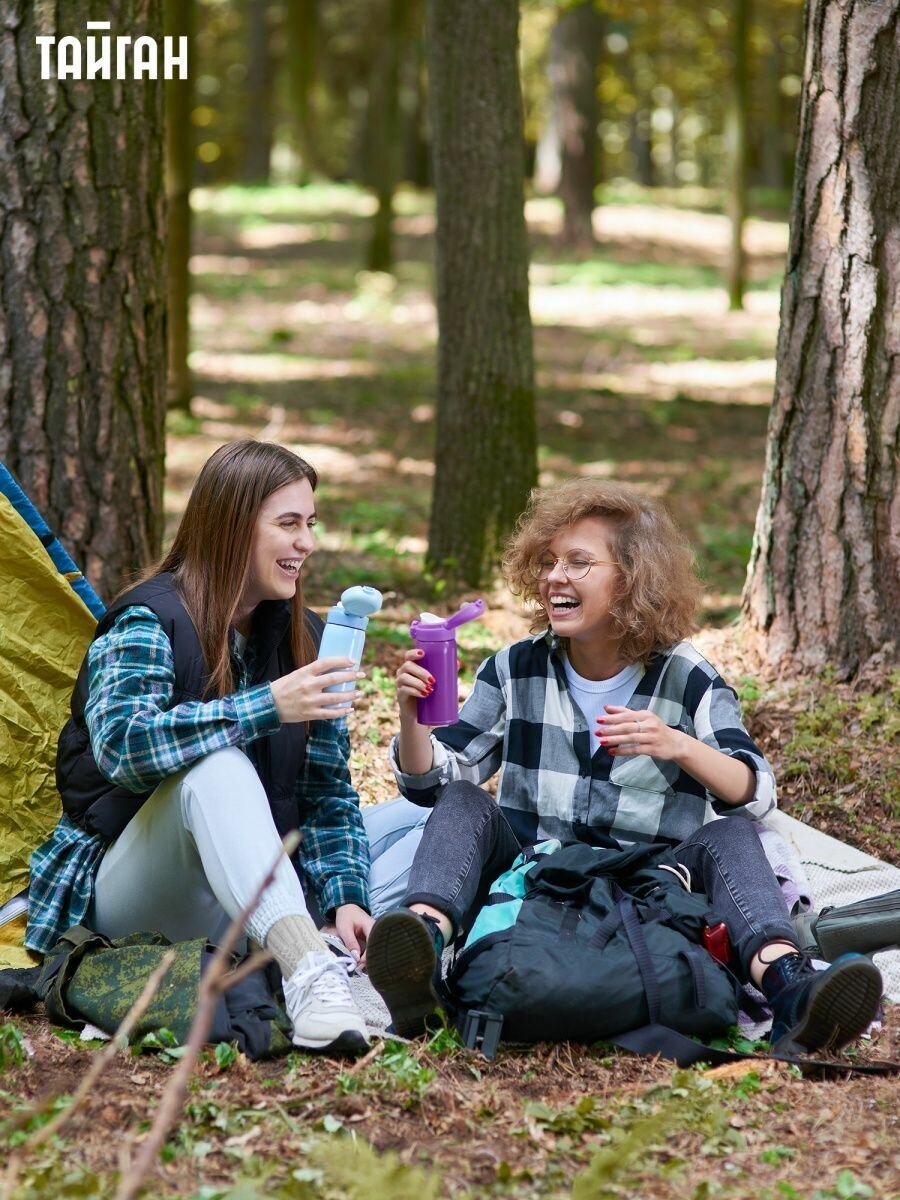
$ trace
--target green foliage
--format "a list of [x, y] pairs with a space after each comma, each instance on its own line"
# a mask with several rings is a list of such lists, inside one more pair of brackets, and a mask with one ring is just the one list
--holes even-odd
[[115, 1195], [115, 1182], [113, 1177], [106, 1175], [98, 1175], [69, 1160], [48, 1155], [39, 1162], [26, 1164], [19, 1177], [14, 1194], [15, 1200], [46, 1200], [49, 1196], [56, 1200], [94, 1200]]
[[8, 1022], [0, 1026], [0, 1071], [22, 1066], [26, 1060], [26, 1053], [22, 1034], [15, 1024]]
[[627, 1183], [645, 1170], [654, 1171], [658, 1166], [658, 1156], [665, 1153], [667, 1141], [677, 1131], [690, 1130], [702, 1136], [700, 1154], [717, 1157], [732, 1152], [741, 1141], [740, 1135], [729, 1127], [729, 1114], [721, 1099], [721, 1089], [706, 1077], [687, 1070], [674, 1071], [670, 1086], [655, 1088], [615, 1114], [604, 1137], [605, 1144], [595, 1150], [588, 1166], [574, 1178], [571, 1200], [591, 1200], [636, 1193]]
[[442, 1026], [429, 1036], [427, 1043], [427, 1052], [434, 1057], [444, 1057], [451, 1058], [466, 1048], [457, 1029], [445, 1021]]
[[541, 1102], [529, 1102], [524, 1105], [524, 1114], [537, 1126], [557, 1135], [579, 1136], [584, 1133], [593, 1132], [608, 1129], [611, 1124], [610, 1117], [601, 1112], [597, 1100], [591, 1096], [584, 1096], [575, 1105], [556, 1110]]
[[405, 1043], [387, 1040], [381, 1055], [362, 1074], [354, 1075], [345, 1073], [338, 1076], [338, 1090], [343, 1093], [362, 1093], [370, 1089], [397, 1094], [408, 1109], [421, 1101], [437, 1074], [434, 1068], [424, 1065], [413, 1049]]
[[766, 1165], [777, 1166], [784, 1160], [790, 1159], [796, 1155], [796, 1149], [779, 1145], [768, 1147], [761, 1152], [759, 1156], [760, 1161]]
[[284, 1178], [276, 1182], [274, 1177], [278, 1167], [272, 1162], [258, 1162], [253, 1177], [245, 1177], [229, 1189], [203, 1188], [194, 1200], [338, 1200], [437, 1200], [441, 1193], [441, 1179], [437, 1173], [419, 1167], [403, 1165], [393, 1153], [380, 1154], [360, 1139], [343, 1137], [339, 1139], [308, 1139], [303, 1144], [305, 1156]]
[[179, 1045], [176, 1035], [168, 1028], [162, 1027], [145, 1035], [132, 1048], [132, 1053], [157, 1052], [161, 1062], [172, 1065], [186, 1053], [186, 1047]]
[[744, 1035], [739, 1026], [735, 1025], [730, 1028], [724, 1036], [710, 1040], [708, 1044], [714, 1048], [724, 1050], [733, 1050], [743, 1054], [753, 1054], [770, 1049], [766, 1038], [756, 1039], [749, 1039]]
[[891, 674], [888, 690], [874, 694], [862, 693], [848, 699], [829, 687], [834, 677], [826, 672], [816, 693], [815, 706], [797, 716], [792, 737], [785, 747], [785, 758], [782, 775], [785, 780], [813, 777], [833, 786], [846, 785], [856, 780], [858, 773], [851, 756], [852, 739], [856, 731], [878, 736], [886, 743], [895, 742], [900, 736], [900, 670]]
[[845, 1169], [838, 1172], [833, 1187], [826, 1189], [817, 1189], [812, 1193], [811, 1200], [864, 1200], [875, 1195], [873, 1189], [868, 1185], [857, 1179], [850, 1170]]
[[215, 1045], [214, 1055], [215, 1061], [220, 1070], [226, 1070], [233, 1066], [239, 1056], [239, 1052], [236, 1045], [232, 1043], [219, 1043]]

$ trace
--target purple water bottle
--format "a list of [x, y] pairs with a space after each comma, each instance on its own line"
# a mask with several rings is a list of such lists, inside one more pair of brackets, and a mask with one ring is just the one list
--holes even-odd
[[425, 653], [419, 664], [436, 680], [431, 694], [417, 701], [417, 720], [420, 725], [441, 726], [456, 723], [459, 715], [458, 690], [458, 660], [455, 630], [460, 625], [483, 615], [486, 605], [481, 598], [464, 605], [453, 615], [443, 620], [425, 612], [410, 624], [410, 634], [416, 646]]

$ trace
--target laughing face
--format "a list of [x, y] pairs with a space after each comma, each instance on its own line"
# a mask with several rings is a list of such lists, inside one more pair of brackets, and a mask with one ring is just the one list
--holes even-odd
[[577, 575], [591, 561], [596, 559], [581, 579], [569, 579], [562, 562], [558, 560], [547, 577], [538, 582], [539, 595], [554, 633], [576, 642], [600, 644], [614, 641], [610, 609], [618, 577], [618, 569], [611, 560], [615, 557], [611, 549], [611, 530], [608, 522], [598, 517], [585, 517], [560, 530], [549, 544], [542, 558], [547, 561], [567, 559]]
[[254, 529], [248, 577], [240, 607], [240, 614], [247, 617], [262, 600], [290, 600], [294, 595], [303, 563], [314, 547], [315, 503], [312, 488], [307, 478], [284, 486], [269, 495], [260, 508]]

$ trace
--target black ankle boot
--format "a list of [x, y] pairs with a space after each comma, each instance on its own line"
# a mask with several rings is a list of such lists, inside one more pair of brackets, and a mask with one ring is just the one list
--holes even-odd
[[383, 998], [391, 1014], [393, 1030], [404, 1037], [414, 1037], [424, 1032], [427, 1020], [440, 1006], [441, 964], [444, 942], [439, 923], [435, 917], [403, 908], [384, 914], [375, 921], [368, 936], [366, 959], [370, 981]]
[[815, 970], [807, 953], [797, 952], [782, 956], [768, 966], [762, 978], [761, 987], [773, 1012], [773, 1023], [770, 1039], [774, 1050], [785, 1052], [840, 1049], [863, 1033], [879, 1013], [883, 984], [880, 973], [873, 963], [863, 955], [852, 953], [841, 956], [825, 970]]

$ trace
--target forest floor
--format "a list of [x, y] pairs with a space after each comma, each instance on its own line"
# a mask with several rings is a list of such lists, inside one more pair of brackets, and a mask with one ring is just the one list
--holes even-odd
[[[216, 1199], [472, 1196], [810, 1199], [899, 1196], [897, 1079], [846, 1076], [839, 1063], [900, 1057], [900, 1006], [889, 1006], [882, 1029], [841, 1055], [827, 1078], [763, 1060], [710, 1071], [570, 1045], [503, 1050], [493, 1064], [463, 1050], [446, 1030], [424, 1044], [387, 1043], [360, 1069], [299, 1054], [265, 1064], [205, 1055], [148, 1194]], [[740, 692], [750, 727], [777, 769], [782, 808], [853, 844], [900, 865], [900, 676], [873, 665], [860, 680], [767, 678], [745, 650], [736, 621], [760, 487], [786, 236], [784, 223], [757, 219], [748, 225], [751, 284], [744, 313], [729, 313], [720, 279], [728, 228], [716, 214], [612, 197], [596, 212], [597, 251], [584, 259], [564, 255], [553, 240], [560, 213], [550, 201], [529, 202], [542, 482], [579, 474], [627, 479], [663, 498], [694, 540], [706, 588], [699, 646]], [[433, 217], [428, 199], [407, 193], [399, 199], [396, 277], [361, 272], [370, 200], [350, 188], [199, 193], [192, 322], [197, 399], [191, 415], [172, 415], [166, 513], [175, 522], [198, 466], [220, 441], [247, 433], [295, 445], [321, 472], [319, 548], [309, 563], [307, 598], [323, 609], [350, 583], [367, 582], [385, 591], [385, 609], [370, 626], [362, 697], [352, 718], [353, 772], [365, 804], [395, 795], [384, 753], [395, 723], [392, 678], [411, 617], [423, 608], [450, 609], [460, 600], [423, 572], [432, 467], [435, 318], [430, 296]], [[13, 1197], [112, 1196], [122, 1159], [142, 1136], [172, 1069], [163, 1055], [119, 1056], [61, 1134], [25, 1156]], [[34, 1016], [0, 1027], [0, 1116], [24, 1112], [36, 1098], [70, 1096], [97, 1049]], [[525, 632], [528, 620], [498, 579], [485, 589], [488, 616], [461, 632], [464, 685], [485, 653]], [[26, 1133], [3, 1138], [11, 1151]]]

